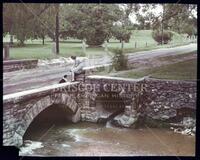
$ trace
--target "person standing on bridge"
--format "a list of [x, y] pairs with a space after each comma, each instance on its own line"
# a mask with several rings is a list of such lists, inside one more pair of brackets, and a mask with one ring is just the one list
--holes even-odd
[[75, 81], [75, 76], [80, 74], [84, 72], [83, 69], [86, 65], [86, 63], [88, 60], [88, 58], [86, 57], [78, 57], [78, 58], [75, 56], [71, 56], [71, 58], [74, 62], [74, 64], [72, 68], [71, 69], [72, 81]]

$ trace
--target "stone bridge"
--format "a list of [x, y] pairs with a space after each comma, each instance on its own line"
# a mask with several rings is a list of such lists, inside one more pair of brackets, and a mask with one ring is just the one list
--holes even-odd
[[84, 82], [77, 82], [58, 84], [46, 87], [16, 93], [3, 96], [3, 144], [7, 146], [11, 145], [20, 146], [23, 142], [23, 136], [29, 126], [36, 116], [45, 109], [53, 105], [60, 107], [65, 111], [66, 109], [71, 111], [71, 115], [70, 118], [72, 122], [85, 121], [96, 122], [100, 119], [104, 118], [108, 118], [111, 114], [117, 110], [122, 109], [126, 106], [130, 106], [147, 117], [155, 119], [164, 119], [176, 116], [179, 109], [184, 108], [189, 108], [196, 111], [196, 81], [181, 81], [163, 80], [153, 79], [145, 77], [140, 79], [132, 79], [101, 76], [87, 76]]
[[[30, 124], [37, 115], [44, 110], [50, 106], [58, 104], [58, 105], [63, 107], [63, 111], [67, 110], [66, 109], [66, 108], [71, 110], [72, 117], [72, 121], [76, 123], [76, 118], [75, 118], [78, 112], [78, 106], [76, 96], [77, 98], [77, 92], [73, 92], [69, 90], [69, 87], [73, 87], [78, 85], [78, 82], [76, 82], [72, 83], [58, 84], [37, 89], [30, 90], [16, 93], [3, 96], [3, 100], [4, 104], [3, 109], [3, 144], [6, 145], [17, 145], [17, 146], [21, 145], [23, 141], [22, 140], [23, 136]], [[67, 88], [67, 93], [66, 91]]]

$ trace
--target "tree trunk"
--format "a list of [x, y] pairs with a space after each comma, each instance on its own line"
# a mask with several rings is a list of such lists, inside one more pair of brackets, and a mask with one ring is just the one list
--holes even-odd
[[4, 48], [4, 57], [3, 58], [7, 60], [8, 58], [9, 60], [9, 45], [6, 45]]
[[42, 43], [44, 46], [44, 42], [45, 38], [46, 37], [42, 36]]
[[163, 45], [163, 21], [162, 19], [161, 30], [161, 45]]
[[12, 46], [13, 42], [13, 35], [10, 35], [10, 43]]
[[24, 40], [20, 40], [20, 46], [24, 46]]

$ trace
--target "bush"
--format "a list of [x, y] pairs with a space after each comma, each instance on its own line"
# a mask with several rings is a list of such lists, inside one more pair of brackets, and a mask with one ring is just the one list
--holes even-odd
[[113, 59], [113, 63], [112, 64], [116, 71], [124, 70], [127, 69], [127, 59], [124, 55], [122, 50], [118, 48], [116, 49], [113, 50], [113, 51], [115, 55], [114, 55]]
[[[173, 34], [171, 31], [163, 31], [163, 42], [164, 44], [168, 44], [168, 42], [170, 42], [172, 40]], [[162, 32], [157, 30], [155, 31], [153, 31], [152, 34], [153, 39], [157, 42], [159, 43], [157, 44], [162, 44]]]
[[183, 32], [186, 33], [190, 38], [193, 34], [194, 36], [197, 32], [197, 31], [193, 26], [189, 26], [185, 27]]

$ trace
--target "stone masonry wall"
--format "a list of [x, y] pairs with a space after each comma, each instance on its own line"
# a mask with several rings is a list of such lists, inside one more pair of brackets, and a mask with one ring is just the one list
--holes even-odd
[[[136, 107], [137, 111], [146, 116], [154, 119], [161, 120], [165, 120], [177, 116], [178, 110], [183, 108], [190, 109], [196, 111], [196, 81], [190, 81], [168, 80], [163, 80], [148, 78], [136, 80], [125, 79], [121, 78], [110, 77], [96, 76], [90, 76], [86, 79], [86, 83], [88, 83], [102, 86], [106, 84], [138, 84], [135, 86], [141, 86], [141, 84], [145, 88], [143, 92], [136, 91], [130, 90], [132, 91], [125, 91], [122, 96], [125, 95], [124, 97], [131, 97], [126, 100], [130, 101], [125, 105], [130, 105], [134, 108], [133, 104], [137, 105]], [[101, 114], [96, 107], [96, 103], [95, 101], [98, 96], [98, 92], [94, 91], [86, 92], [89, 96], [81, 101], [83, 101], [81, 112], [82, 121], [86, 121], [97, 122], [98, 118], [101, 118]], [[122, 92], [119, 89], [118, 93]], [[133, 98], [136, 96], [137, 98]]]
[[184, 108], [196, 110], [196, 92], [197, 90], [195, 81], [189, 81], [169, 80], [148, 79], [145, 79], [145, 83], [147, 84], [147, 89], [145, 94], [143, 98], [145, 101], [143, 105], [146, 111], [146, 116], [150, 117], [154, 119], [158, 119], [163, 120], [171, 118], [177, 116], [177, 110]]
[[25, 69], [29, 69], [37, 67], [38, 60], [33, 59], [30, 59], [26, 60], [9, 60], [3, 61], [3, 71], [5, 72], [9, 72], [17, 70]]
[[[119, 99], [121, 99], [124, 101], [125, 105], [130, 105], [133, 103], [135, 95], [142, 94], [141, 89], [143, 87], [144, 83], [144, 79], [139, 79], [137, 80], [131, 79], [117, 78], [113, 77], [97, 76], [88, 76], [86, 79], [85, 83], [91, 85], [93, 89], [89, 89], [85, 91], [85, 99], [82, 99], [83, 102], [81, 110], [81, 117], [82, 121], [85, 121], [96, 122], [101, 118], [106, 118], [108, 117], [110, 113], [106, 113], [97, 107], [97, 102], [96, 102], [98, 97], [101, 96], [101, 93], [110, 93], [108, 92], [116, 93], [116, 95], [119, 95]], [[118, 109], [117, 106], [116, 104], [115, 108]]]

